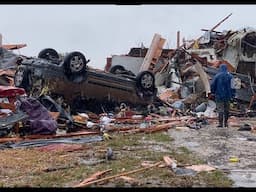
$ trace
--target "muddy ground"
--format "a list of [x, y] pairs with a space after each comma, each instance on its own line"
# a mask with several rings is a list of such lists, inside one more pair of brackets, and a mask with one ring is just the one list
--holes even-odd
[[[176, 146], [183, 146], [194, 152], [199, 157], [205, 160], [208, 164], [213, 166], [228, 173], [228, 175], [234, 182], [233, 187], [256, 187], [256, 181], [255, 183], [256, 173], [256, 161], [255, 157], [256, 139], [256, 135], [250, 131], [238, 131], [239, 127], [235, 126], [235, 127], [230, 126], [229, 128], [217, 128], [215, 123], [204, 127], [198, 130], [194, 130], [192, 129], [179, 131], [172, 129], [169, 130], [169, 134], [174, 138], [174, 142]], [[243, 125], [244, 123], [255, 124], [255, 119], [249, 118], [239, 122], [240, 125]]]

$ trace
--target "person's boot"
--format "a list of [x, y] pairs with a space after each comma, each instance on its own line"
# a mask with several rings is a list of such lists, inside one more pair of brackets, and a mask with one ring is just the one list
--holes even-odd
[[219, 113], [218, 120], [219, 118], [219, 125], [216, 127], [221, 128], [223, 127], [223, 119], [224, 121], [223, 117], [223, 113]]
[[224, 114], [224, 124], [225, 128], [228, 128], [228, 114]]

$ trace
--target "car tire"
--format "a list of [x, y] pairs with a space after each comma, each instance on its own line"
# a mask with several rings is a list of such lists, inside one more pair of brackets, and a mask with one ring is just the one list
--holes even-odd
[[116, 66], [111, 67], [109, 71], [110, 73], [115, 74], [119, 74], [121, 72], [125, 71], [125, 68], [123, 66], [119, 65], [114, 65]]
[[22, 67], [20, 67], [16, 70], [14, 78], [14, 83], [16, 87], [20, 87], [25, 89], [26, 91], [29, 87], [30, 88], [29, 72], [26, 68]]
[[155, 78], [153, 74], [154, 73], [152, 73], [148, 71], [143, 71], [139, 73], [136, 78], [136, 84], [138, 88], [145, 91], [154, 90], [155, 86]]
[[80, 74], [86, 71], [86, 67], [87, 61], [85, 57], [82, 53], [78, 52], [70, 52], [64, 59], [64, 65], [66, 73], [71, 74]]
[[38, 58], [45, 59], [53, 61], [59, 60], [59, 56], [58, 52], [54, 49], [50, 48], [46, 48], [39, 52], [38, 57]]
[[84, 80], [85, 80], [86, 65], [88, 62], [85, 57], [82, 53], [75, 51], [77, 52], [72, 52], [67, 55], [66, 56], [64, 59], [64, 67], [65, 73], [68, 79], [74, 82], [76, 82], [78, 83]]

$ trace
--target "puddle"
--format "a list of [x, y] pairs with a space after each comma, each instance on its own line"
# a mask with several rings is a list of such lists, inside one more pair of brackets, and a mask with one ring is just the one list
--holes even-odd
[[247, 170], [243, 170], [239, 171], [230, 171], [230, 175], [229, 176], [234, 182], [233, 187], [256, 187], [256, 170], [252, 171], [252, 170], [245, 171]]

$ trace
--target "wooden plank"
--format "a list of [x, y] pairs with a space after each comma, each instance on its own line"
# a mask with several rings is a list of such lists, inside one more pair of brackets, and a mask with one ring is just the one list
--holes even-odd
[[89, 182], [91, 182], [98, 179], [102, 176], [106, 174], [107, 173], [111, 172], [112, 170], [113, 169], [109, 169], [104, 171], [99, 171], [95, 173], [88, 178], [85, 179], [80, 183], [74, 186], [75, 187], [81, 187], [88, 183]]
[[119, 177], [124, 176], [135, 173], [141, 172], [151, 168], [156, 167], [162, 163], [162, 161], [158, 162], [154, 164], [151, 166], [138, 169], [127, 172], [125, 172], [111, 176], [96, 180], [88, 182], [84, 184], [79, 185], [78, 187], [85, 187], [90, 185], [93, 184], [100, 182], [105, 181], [112, 179], [118, 178]]
[[170, 158], [169, 156], [163, 156], [163, 159], [165, 163], [168, 167], [175, 167], [175, 164], [177, 167], [175, 160]]
[[[154, 68], [154, 64], [159, 60], [158, 59], [162, 52], [162, 48], [165, 42], [165, 39], [161, 38], [162, 37], [158, 34], [155, 34], [146, 55], [140, 68], [140, 71], [145, 71], [150, 70], [151, 72]], [[153, 66], [150, 65], [152, 65], [153, 63]]]
[[158, 125], [154, 127], [145, 129], [144, 133], [145, 132], [146, 133], [150, 133], [154, 132], [159, 131], [167, 130], [173, 126], [178, 124], [180, 126], [186, 123], [182, 123], [179, 121], [173, 121], [175, 122], [165, 123], [167, 124]]
[[83, 132], [78, 132], [65, 134], [61, 135], [31, 135], [23, 137], [8, 137], [0, 138], [0, 143], [11, 142], [11, 141], [14, 142], [30, 140], [37, 139], [46, 139], [55, 138], [70, 137], [75, 136], [92, 135], [99, 134], [99, 132], [85, 131], [81, 131]]

